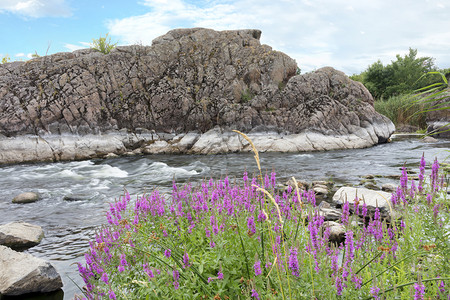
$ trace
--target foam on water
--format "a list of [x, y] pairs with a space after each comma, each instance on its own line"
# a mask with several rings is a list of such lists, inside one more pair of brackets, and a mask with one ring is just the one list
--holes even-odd
[[128, 172], [124, 171], [117, 167], [113, 167], [109, 165], [98, 165], [100, 166], [95, 166], [95, 168], [94, 169], [89, 171], [89, 175], [90, 175], [94, 178], [112, 178], [110, 177], [117, 178], [125, 178], [128, 176]]

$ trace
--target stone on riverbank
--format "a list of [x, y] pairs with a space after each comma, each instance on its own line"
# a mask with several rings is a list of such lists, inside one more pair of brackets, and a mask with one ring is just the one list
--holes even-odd
[[13, 249], [23, 249], [32, 247], [40, 243], [44, 236], [44, 232], [40, 226], [27, 223], [23, 222], [12, 222], [0, 226], [0, 245], [4, 245]]
[[382, 218], [390, 218], [391, 214], [390, 205], [391, 193], [363, 188], [345, 187], [341, 187], [334, 195], [332, 199], [333, 203], [341, 207], [346, 200], [350, 205], [350, 210], [353, 211], [353, 207], [355, 202], [355, 199], [359, 199], [360, 207], [362, 207], [363, 203], [366, 203], [369, 214], [373, 215], [375, 211], [376, 207], [378, 207], [380, 211]]
[[0, 246], [0, 294], [10, 296], [20, 295], [37, 292], [45, 293], [46, 292], [56, 291], [62, 287], [62, 281], [60, 276], [55, 269], [50, 263], [29, 254], [17, 252], [5, 246]]
[[27, 203], [31, 203], [35, 202], [39, 200], [39, 196], [37, 193], [31, 192], [24, 192], [26, 193], [22, 193], [13, 198], [12, 201], [14, 203], [20, 203], [22, 204]]

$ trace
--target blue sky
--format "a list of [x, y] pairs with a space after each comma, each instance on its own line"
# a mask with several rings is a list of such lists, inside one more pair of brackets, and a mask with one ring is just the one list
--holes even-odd
[[434, 56], [436, 65], [441, 68], [450, 68], [450, 2], [446, 0], [253, 0], [199, 0], [195, 1], [173, 0], [108, 0], [0, 0], [0, 58], [8, 54], [12, 60], [26, 59], [36, 52], [40, 55], [86, 48], [93, 39], [109, 32], [110, 36], [121, 45], [137, 43], [150, 46], [152, 39], [172, 29], [183, 27], [204, 27], [220, 30], [255, 28], [262, 30], [261, 42], [287, 54], [296, 60], [303, 73], [325, 66], [331, 66], [348, 74], [359, 73], [379, 59], [385, 64], [395, 59], [396, 54], [405, 55], [410, 47], [418, 49], [418, 56]]

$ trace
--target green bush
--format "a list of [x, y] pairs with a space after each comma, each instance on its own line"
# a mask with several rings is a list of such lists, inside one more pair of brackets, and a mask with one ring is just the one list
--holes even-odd
[[106, 54], [110, 53], [110, 51], [116, 47], [117, 43], [112, 43], [110, 37], [108, 37], [108, 32], [105, 36], [105, 37], [100, 36], [99, 39], [93, 39], [93, 43], [91, 44], [91, 48], [103, 53]]

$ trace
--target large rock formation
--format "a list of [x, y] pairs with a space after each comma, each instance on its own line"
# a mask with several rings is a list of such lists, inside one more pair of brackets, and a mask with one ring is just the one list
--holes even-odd
[[[4, 136], [0, 144], [0, 162], [73, 159], [103, 155], [109, 152], [122, 153], [139, 147], [150, 153], [169, 152], [189, 152], [212, 153], [243, 150], [249, 150], [241, 138], [226, 136], [233, 129], [261, 136], [263, 150], [276, 151], [325, 150], [329, 149], [367, 147], [387, 140], [394, 129], [393, 124], [385, 117], [375, 112], [372, 97], [362, 84], [350, 80], [345, 74], [328, 67], [303, 75], [296, 75], [297, 65], [293, 59], [259, 42], [261, 32], [257, 30], [216, 31], [208, 29], [196, 28], [173, 30], [154, 40], [152, 46], [135, 46], [117, 47], [108, 56], [94, 50], [81, 50], [70, 53], [60, 53], [31, 60], [0, 65], [0, 134]], [[26, 142], [23, 135], [32, 135]], [[80, 148], [88, 148], [84, 154]]]

